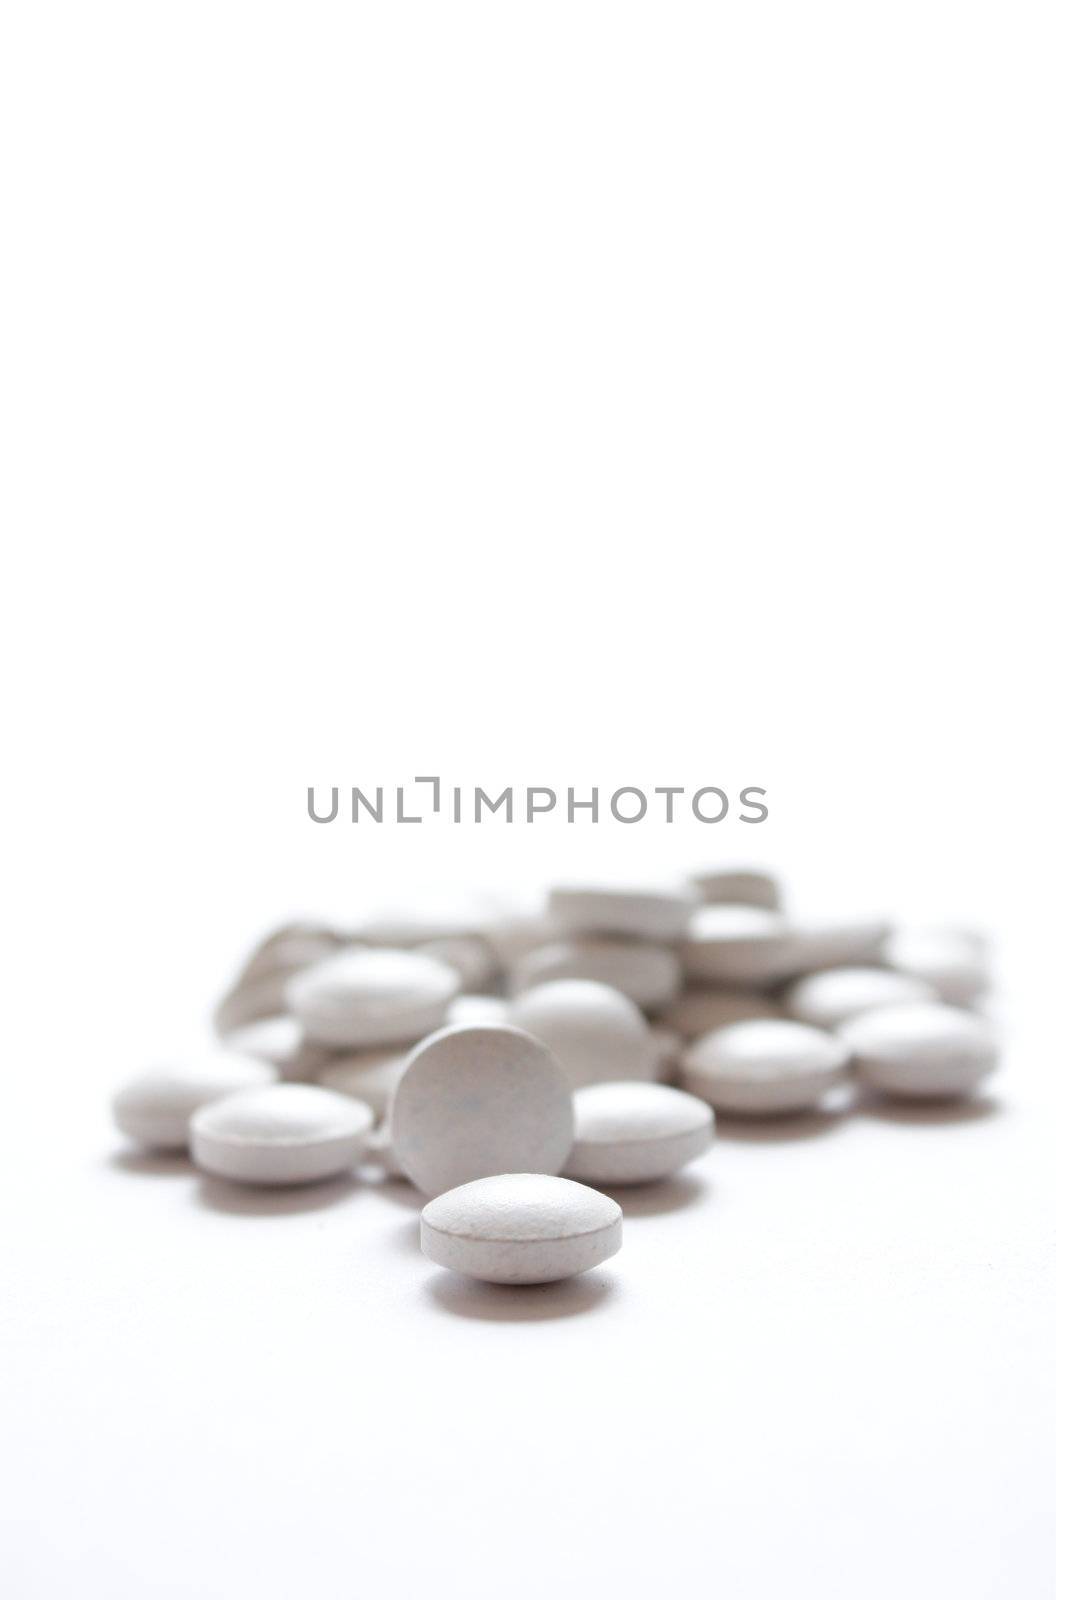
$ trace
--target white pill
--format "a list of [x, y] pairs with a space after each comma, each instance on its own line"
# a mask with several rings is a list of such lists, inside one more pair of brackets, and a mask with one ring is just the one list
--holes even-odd
[[413, 1182], [431, 1196], [477, 1178], [517, 1171], [557, 1174], [568, 1156], [574, 1131], [570, 1088], [562, 1070], [543, 1043], [512, 1026], [474, 1026], [443, 1028], [415, 1048], [396, 1091], [390, 1117], [397, 1159]]
[[498, 973], [498, 963], [491, 949], [484, 939], [475, 935], [468, 935], [432, 940], [416, 947], [420, 952], [442, 962], [455, 970], [463, 990], [478, 990], [490, 984]]
[[791, 1017], [815, 1027], [832, 1029], [867, 1011], [887, 1005], [906, 1004], [935, 999], [937, 994], [929, 984], [900, 973], [881, 968], [841, 967], [811, 974], [792, 984], [783, 997], [784, 1008]]
[[538, 984], [568, 979], [589, 980], [618, 989], [644, 1010], [657, 1010], [675, 997], [681, 985], [681, 970], [677, 955], [670, 948], [646, 942], [617, 940], [585, 936], [561, 941], [532, 951], [518, 962], [512, 971], [511, 988], [517, 994]]
[[600, 1083], [577, 1091], [574, 1097], [575, 1127], [574, 1145], [564, 1171], [565, 1175], [591, 1184], [619, 1184], [644, 1183], [663, 1179], [705, 1152], [711, 1144], [715, 1115], [703, 1099], [659, 1083]]
[[689, 880], [701, 901], [707, 904], [749, 905], [771, 910], [778, 909], [782, 903], [778, 881], [768, 873], [760, 870], [716, 869], [692, 874]]
[[697, 982], [730, 986], [766, 986], [778, 980], [787, 967], [790, 954], [789, 931], [785, 919], [777, 912], [747, 905], [712, 904], [702, 907], [692, 917], [681, 949], [682, 961], [686, 975]]
[[782, 1018], [782, 1008], [775, 1000], [754, 991], [700, 987], [690, 987], [662, 1011], [661, 1020], [664, 1025], [674, 1030], [685, 1039], [697, 1038], [716, 1029], [739, 1021]]
[[463, 899], [446, 900], [428, 901], [417, 907], [393, 907], [368, 915], [350, 930], [353, 939], [373, 945], [391, 948], [413, 948], [429, 942], [480, 935], [485, 917], [475, 906]]
[[428, 1259], [451, 1270], [489, 1283], [532, 1284], [561, 1280], [589, 1270], [617, 1253], [622, 1244], [622, 1212], [617, 1202], [595, 1190], [561, 1177], [515, 1172], [466, 1183], [429, 1202], [421, 1214], [421, 1247]]
[[629, 1079], [654, 1079], [657, 1075], [657, 1057], [647, 1022], [639, 1008], [624, 993], [603, 984], [575, 979], [539, 985], [518, 996], [512, 1005], [510, 1019], [513, 1024], [543, 1042], [563, 1070], [573, 1089], [591, 1083]]
[[793, 921], [790, 925], [790, 947], [783, 962], [782, 977], [789, 978], [831, 967], [865, 965], [880, 962], [881, 950], [889, 925], [884, 919], [865, 917]]
[[692, 1044], [682, 1058], [681, 1081], [684, 1088], [707, 1101], [718, 1111], [767, 1116], [813, 1108], [829, 1090], [844, 1081], [850, 1050], [835, 1036], [790, 1020], [752, 1020], [723, 1027]]
[[190, 1146], [194, 1162], [205, 1171], [235, 1181], [275, 1186], [324, 1180], [352, 1169], [361, 1156], [375, 1117], [368, 1106], [342, 1095], [311, 1085], [286, 1083], [231, 1095], [199, 1109], [190, 1120]]
[[293, 978], [287, 991], [289, 1005], [311, 1039], [338, 1048], [413, 1042], [441, 1025], [460, 984], [455, 970], [428, 956], [409, 951], [381, 949], [345, 951]]
[[275, 1015], [247, 1024], [228, 1033], [226, 1037], [227, 1048], [269, 1063], [284, 1077], [290, 1076], [301, 1061], [304, 1048], [303, 1028], [295, 1018], [285, 1015]]
[[989, 976], [985, 951], [972, 934], [951, 929], [900, 929], [887, 937], [882, 947], [882, 957], [892, 968], [924, 980], [934, 988], [942, 1000], [952, 1005], [965, 1006], [974, 1001], [988, 986]]
[[190, 1118], [199, 1108], [234, 1092], [274, 1084], [278, 1073], [268, 1063], [219, 1049], [149, 1071], [123, 1087], [112, 1099], [113, 1117], [119, 1129], [134, 1141], [147, 1147], [165, 1150], [182, 1150], [188, 1145]]
[[446, 1018], [447, 1025], [487, 1024], [508, 1023], [510, 1016], [510, 1004], [504, 999], [496, 996], [476, 994], [460, 994], [449, 1006]]
[[324, 924], [307, 922], [285, 924], [262, 939], [245, 960], [239, 972], [238, 982], [243, 983], [262, 976], [284, 970], [290, 974], [324, 959], [338, 950], [342, 941], [336, 932]]
[[856, 1073], [865, 1085], [884, 1094], [912, 1098], [948, 1098], [969, 1094], [992, 1072], [997, 1063], [998, 1048], [995, 1030], [976, 1014], [935, 1002], [881, 1009], [856, 1018], [841, 1028], [840, 1037], [853, 1054]]
[[396, 1088], [406, 1067], [410, 1052], [405, 1048], [399, 1049], [386, 1047], [333, 1057], [321, 1067], [316, 1076], [319, 1086], [350, 1096], [370, 1106], [379, 1120], [386, 1117]]
[[694, 897], [664, 889], [620, 888], [605, 886], [563, 885], [552, 888], [548, 898], [548, 913], [567, 933], [618, 935], [645, 939], [670, 941], [681, 937], [694, 907]]
[[286, 1011], [288, 986], [297, 971], [305, 970], [284, 968], [241, 981], [227, 992], [216, 1006], [213, 1017], [214, 1027], [219, 1036], [226, 1039], [234, 1032], [259, 1021], [284, 1015]]

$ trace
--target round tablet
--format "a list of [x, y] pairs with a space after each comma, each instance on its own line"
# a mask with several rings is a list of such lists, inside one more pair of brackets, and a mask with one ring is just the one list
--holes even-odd
[[205, 1171], [235, 1181], [273, 1186], [304, 1183], [331, 1178], [351, 1169], [359, 1159], [375, 1119], [369, 1106], [326, 1089], [304, 1084], [275, 1084], [269, 1088], [246, 1090], [200, 1108], [190, 1120], [190, 1148], [195, 1163]]
[[790, 947], [783, 960], [782, 978], [789, 978], [831, 967], [867, 965], [881, 961], [881, 949], [890, 925], [882, 918], [838, 919], [793, 921], [790, 925]]
[[449, 1006], [446, 1017], [446, 1024], [486, 1024], [508, 1023], [510, 1016], [510, 1005], [505, 999], [495, 996], [476, 994], [460, 994]]
[[398, 1049], [389, 1047], [333, 1057], [321, 1067], [316, 1076], [320, 1086], [351, 1097], [369, 1105], [379, 1120], [386, 1117], [393, 1095], [407, 1065], [410, 1052], [405, 1048]]
[[390, 1120], [397, 1159], [412, 1181], [427, 1194], [434, 1195], [475, 1179], [514, 1170], [558, 1174], [569, 1152], [574, 1131], [570, 1088], [562, 1070], [542, 1042], [512, 1026], [445, 1027], [415, 1048], [393, 1098]]
[[691, 1045], [682, 1058], [681, 1081], [684, 1088], [710, 1103], [718, 1111], [755, 1115], [769, 1115], [806, 1110], [816, 1105], [826, 1092], [844, 1080], [849, 1058], [849, 1048], [835, 1036], [796, 1022], [781, 1020], [754, 1020], [723, 1027]]
[[716, 869], [692, 874], [689, 879], [701, 901], [707, 904], [725, 903], [735, 905], [748, 905], [773, 910], [781, 906], [781, 894], [777, 880], [770, 874], [760, 870]]
[[784, 1007], [791, 1017], [815, 1027], [832, 1029], [865, 1012], [882, 1006], [920, 1002], [936, 998], [936, 993], [929, 984], [901, 973], [879, 968], [842, 967], [812, 974], [793, 983], [783, 997]]
[[517, 997], [512, 1006], [510, 1019], [513, 1024], [543, 1042], [563, 1070], [572, 1088], [596, 1082], [630, 1079], [654, 1079], [657, 1075], [657, 1057], [647, 1022], [639, 1008], [625, 994], [604, 984], [577, 980], [541, 984]]
[[995, 1069], [998, 1055], [997, 1035], [991, 1026], [976, 1014], [936, 1002], [881, 1009], [858, 1017], [841, 1028], [840, 1037], [853, 1054], [857, 1075], [866, 1086], [888, 1095], [912, 1098], [949, 1098], [969, 1094]]
[[565, 885], [552, 888], [548, 898], [548, 913], [567, 933], [619, 935], [646, 939], [670, 941], [681, 937], [695, 902], [689, 895], [664, 889], [618, 888], [606, 886]]
[[489, 1283], [532, 1284], [561, 1280], [589, 1270], [617, 1253], [622, 1243], [622, 1210], [614, 1200], [584, 1185], [561, 1177], [515, 1172], [466, 1183], [429, 1202], [421, 1214], [421, 1246], [425, 1255], [440, 1266]]
[[219, 1049], [150, 1071], [124, 1086], [112, 1099], [113, 1120], [125, 1135], [146, 1147], [164, 1150], [182, 1150], [188, 1145], [190, 1118], [199, 1108], [233, 1093], [275, 1083], [277, 1071], [268, 1063]]
[[662, 1011], [661, 1021], [686, 1039], [696, 1038], [716, 1029], [739, 1021], [781, 1018], [783, 1009], [775, 1000], [754, 991], [700, 987], [690, 987]]
[[602, 1083], [578, 1090], [574, 1097], [575, 1139], [564, 1175], [592, 1184], [619, 1184], [644, 1183], [663, 1179], [705, 1152], [711, 1144], [715, 1116], [706, 1101], [688, 1093], [656, 1083]]
[[489, 985], [498, 974], [498, 963], [488, 943], [478, 935], [466, 935], [428, 941], [417, 947], [421, 953], [440, 961], [457, 972], [462, 990], [479, 990]]
[[786, 968], [790, 952], [787, 922], [778, 912], [745, 905], [713, 904], [701, 907], [692, 917], [680, 951], [686, 976], [698, 982], [731, 986], [763, 986], [775, 982]]
[[413, 1042], [441, 1025], [460, 984], [454, 969], [428, 956], [409, 951], [381, 949], [357, 949], [339, 954], [292, 979], [287, 992], [290, 1007], [311, 1039], [338, 1048]]
[[631, 942], [588, 936], [564, 940], [532, 951], [518, 962], [512, 972], [511, 987], [513, 993], [519, 993], [538, 984], [567, 979], [579, 979], [605, 984], [622, 992], [644, 1010], [657, 1010], [675, 997], [681, 985], [681, 970], [676, 952], [663, 946], [641, 941]]
[[984, 949], [969, 933], [949, 929], [900, 929], [887, 937], [882, 947], [882, 957], [891, 967], [929, 983], [943, 1001], [953, 1005], [966, 1006], [975, 1000], [988, 986], [988, 966]]

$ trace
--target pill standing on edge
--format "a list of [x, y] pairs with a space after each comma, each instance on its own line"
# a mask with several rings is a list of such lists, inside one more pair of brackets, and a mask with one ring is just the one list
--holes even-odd
[[680, 1077], [683, 1088], [709, 1102], [717, 1111], [753, 1115], [774, 1115], [812, 1109], [828, 1091], [845, 1080], [850, 1051], [839, 1037], [791, 1020], [754, 1020], [726, 1026], [694, 1042], [683, 1055]]
[[514, 995], [542, 983], [573, 979], [597, 982], [619, 990], [643, 1010], [656, 1011], [673, 999], [681, 987], [681, 967], [674, 949], [653, 943], [591, 936], [579, 936], [533, 950], [516, 963], [511, 973], [511, 990]]
[[714, 1127], [714, 1112], [703, 1099], [661, 1083], [600, 1083], [577, 1091], [574, 1097], [575, 1136], [571, 1154], [564, 1169], [564, 1175], [591, 1184], [638, 1184], [661, 1180], [704, 1153], [711, 1144]]
[[787, 922], [778, 912], [745, 905], [714, 904], [701, 907], [691, 919], [680, 951], [685, 975], [699, 983], [761, 987], [777, 982], [787, 968], [790, 948]]
[[995, 1068], [998, 1057], [998, 1037], [992, 1025], [972, 1012], [935, 1002], [887, 1008], [865, 1014], [842, 1026], [839, 1036], [853, 1054], [856, 1075], [866, 1087], [888, 1095], [909, 1098], [954, 1098], [972, 1093]]
[[594, 1189], [565, 1178], [527, 1173], [510, 1173], [465, 1183], [430, 1201], [423, 1210], [420, 1229], [422, 1250], [431, 1261], [458, 1273], [491, 1283], [521, 1285], [558, 1281], [589, 1270], [617, 1253], [622, 1244], [622, 1212], [617, 1202]]
[[682, 936], [695, 904], [695, 896], [665, 889], [575, 885], [560, 885], [549, 890], [547, 914], [568, 933], [616, 935], [651, 940], [672, 941]]
[[563, 1070], [572, 1088], [604, 1080], [651, 1079], [657, 1077], [658, 1057], [646, 1019], [636, 1004], [620, 991], [600, 983], [577, 980], [567, 980], [539, 985], [516, 997], [509, 1018], [513, 1024], [543, 1042]]
[[936, 992], [930, 985], [918, 979], [882, 968], [842, 967], [812, 974], [793, 983], [783, 996], [783, 1006], [790, 1017], [815, 1027], [832, 1029], [863, 1013], [883, 1006], [914, 1003], [936, 999]]
[[322, 1181], [352, 1169], [359, 1160], [375, 1119], [369, 1105], [314, 1085], [285, 1083], [237, 1093], [202, 1107], [190, 1120], [190, 1146], [193, 1159], [202, 1170], [233, 1181], [273, 1186]]
[[134, 1141], [151, 1149], [180, 1150], [188, 1146], [190, 1117], [201, 1107], [238, 1091], [271, 1085], [277, 1080], [277, 1070], [265, 1062], [221, 1049], [207, 1052], [144, 1073], [120, 1089], [111, 1101], [114, 1119], [120, 1130]]
[[287, 992], [289, 1003], [309, 1038], [338, 1049], [414, 1042], [443, 1023], [448, 1007], [460, 988], [456, 970], [429, 956], [405, 950], [356, 949], [332, 957], [291, 979]]
[[517, 1171], [557, 1174], [568, 1156], [573, 1138], [573, 1113], [570, 1088], [562, 1069], [542, 1042], [511, 1025], [451, 1026], [431, 1035], [414, 1049], [393, 1098], [390, 1118], [396, 1157], [414, 1184], [431, 1196], [481, 1177]]

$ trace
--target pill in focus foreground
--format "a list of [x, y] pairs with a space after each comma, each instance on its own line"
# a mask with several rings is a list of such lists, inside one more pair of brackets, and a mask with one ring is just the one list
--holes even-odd
[[565, 1178], [540, 1174], [518, 1173], [492, 1176], [461, 1185], [431, 1200], [422, 1211], [420, 1232], [422, 1252], [432, 1261], [457, 1273], [496, 1284], [539, 1284], [572, 1277], [600, 1264], [618, 1252], [622, 1242], [622, 1211], [616, 1201], [592, 1188]]

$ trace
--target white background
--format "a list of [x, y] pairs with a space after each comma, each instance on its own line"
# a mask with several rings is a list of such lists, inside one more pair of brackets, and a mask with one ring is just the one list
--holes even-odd
[[[0, 51], [4, 516], [15, 556], [4, 590], [8, 861], [0, 1580], [17, 1600], [158, 1595], [257, 1600], [373, 1592], [484, 1597], [714, 1591], [734, 1599], [1046, 1596], [1051, 1590], [1047, 1133], [1063, 1047], [1055, 1022], [1060, 801], [1050, 758], [1063, 718], [1048, 691], [1061, 664], [1051, 449], [1062, 425], [1061, 30], [1051, 5], [943, 0], [793, 4], [49, 4], [6, 5]], [[801, 909], [859, 908], [984, 925], [998, 942], [1009, 1044], [993, 1101], [958, 1116], [863, 1115], [759, 1138], [731, 1133], [686, 1181], [629, 1198], [623, 1254], [573, 1286], [504, 1295], [451, 1283], [418, 1255], [411, 1193], [339, 1187], [264, 1201], [126, 1158], [105, 1114], [109, 1088], [199, 1025], [247, 943], [295, 910], [342, 915], [451, 884], [530, 887], [555, 873], [626, 876], [745, 856], [780, 865]], [[467, 785], [766, 787], [766, 825], [313, 826], [305, 787], [409, 782], [419, 772]]]

